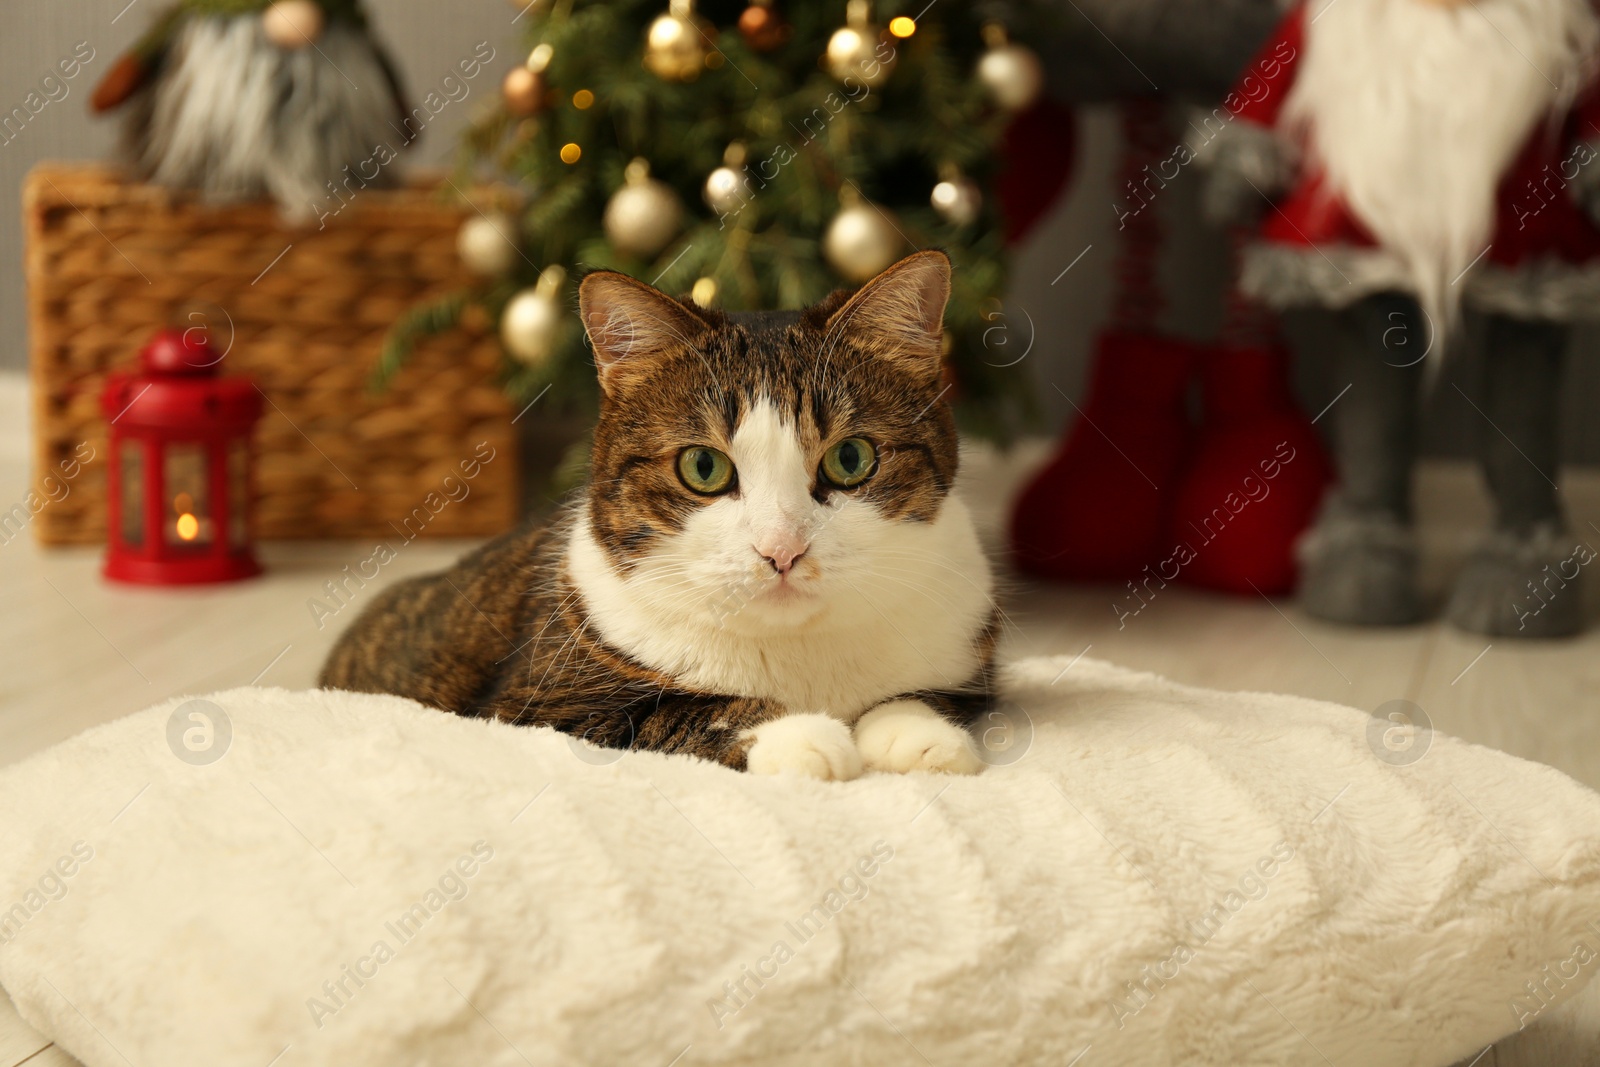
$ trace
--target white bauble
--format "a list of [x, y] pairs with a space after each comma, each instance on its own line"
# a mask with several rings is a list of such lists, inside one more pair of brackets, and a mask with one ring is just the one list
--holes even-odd
[[514, 265], [518, 257], [517, 242], [518, 229], [515, 219], [501, 212], [490, 212], [485, 214], [475, 214], [465, 221], [458, 232], [457, 251], [464, 264], [475, 274], [491, 277], [504, 274]]
[[877, 207], [859, 202], [843, 207], [830, 223], [823, 237], [823, 253], [830, 265], [842, 276], [851, 282], [860, 283], [867, 281], [892, 264], [899, 256], [904, 240], [894, 225]]
[[1025, 109], [1038, 98], [1044, 83], [1044, 71], [1041, 61], [1031, 49], [1012, 43], [1005, 43], [988, 49], [979, 60], [976, 73], [994, 101], [1002, 108], [1013, 111]]
[[560, 300], [566, 271], [558, 265], [545, 268], [535, 287], [521, 291], [510, 300], [503, 311], [500, 326], [501, 341], [506, 350], [519, 361], [532, 365], [543, 364], [552, 354], [563, 330], [566, 312]]
[[935, 186], [930, 197], [931, 204], [942, 219], [958, 227], [969, 226], [978, 219], [982, 206], [982, 192], [976, 183], [967, 178], [958, 175], [946, 178]]
[[603, 217], [604, 230], [611, 244], [624, 254], [641, 259], [650, 259], [662, 251], [682, 229], [683, 206], [671, 188], [649, 176], [648, 164], [643, 159], [636, 159], [628, 165], [626, 182], [608, 201]]
[[262, 29], [268, 40], [278, 47], [291, 50], [304, 48], [313, 44], [321, 35], [325, 26], [325, 16], [321, 7], [312, 0], [277, 0], [262, 13]]
[[707, 205], [718, 215], [724, 215], [737, 211], [750, 199], [749, 182], [745, 175], [731, 167], [724, 165], [713, 171], [708, 177], [703, 188], [703, 196]]

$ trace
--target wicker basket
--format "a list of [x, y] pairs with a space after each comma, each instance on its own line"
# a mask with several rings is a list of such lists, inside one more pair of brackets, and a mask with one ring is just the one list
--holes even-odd
[[[55, 469], [86, 441], [96, 450], [64, 498], [41, 510], [33, 524], [44, 544], [101, 543], [105, 534], [105, 427], [97, 401], [107, 371], [129, 366], [152, 332], [165, 326], [198, 324], [202, 314], [219, 349], [234, 334], [222, 371], [252, 376], [270, 402], [257, 429], [256, 530], [260, 538], [390, 538], [404, 527], [427, 536], [477, 536], [497, 533], [516, 521], [520, 481], [511, 406], [494, 381], [499, 346], [480, 322], [425, 340], [389, 388], [377, 394], [368, 386], [386, 331], [405, 309], [466, 282], [454, 244], [464, 209], [444, 203], [430, 182], [395, 191], [361, 190], [323, 227], [284, 228], [270, 203], [209, 208], [160, 188], [129, 182], [104, 165], [46, 163], [32, 170], [24, 190], [36, 477]], [[485, 441], [495, 458], [478, 466], [466, 496], [434, 511], [448, 475], [459, 480]]]

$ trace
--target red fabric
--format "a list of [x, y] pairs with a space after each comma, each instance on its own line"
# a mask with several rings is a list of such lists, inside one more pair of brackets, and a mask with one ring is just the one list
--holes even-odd
[[1013, 117], [1004, 134], [1001, 147], [1003, 164], [996, 182], [996, 191], [1005, 221], [1006, 244], [1014, 244], [1021, 240], [1050, 209], [1066, 187], [1071, 176], [1075, 159], [1076, 137], [1075, 115], [1072, 109], [1042, 96], [1036, 103]]
[[1200, 361], [1204, 415], [1193, 458], [1173, 496], [1169, 520], [1163, 536], [1163, 557], [1152, 570], [1157, 578], [1247, 595], [1290, 593], [1296, 585], [1294, 543], [1311, 523], [1333, 470], [1317, 432], [1295, 403], [1288, 382], [1289, 355], [1279, 347], [1222, 348], [1207, 352]]
[[1132, 577], [1156, 557], [1170, 497], [1192, 434], [1185, 404], [1196, 349], [1189, 342], [1150, 335], [1110, 333], [1099, 338], [1087, 396], [1080, 403], [1057, 455], [1032, 479], [1015, 506], [1010, 537], [1017, 565], [1027, 572], [1054, 579], [1118, 581]]
[[1223, 105], [1227, 112], [1240, 119], [1268, 127], [1276, 126], [1292, 85], [1294, 65], [1304, 48], [1305, 24], [1305, 5], [1296, 5], [1280, 22], [1274, 33], [1258, 51], [1228, 96], [1224, 98]]
[[[1538, 122], [1499, 185], [1495, 207], [1496, 219], [1485, 261], [1503, 267], [1517, 267], [1532, 259], [1555, 258], [1580, 264], [1600, 257], [1600, 230], [1563, 187], [1589, 155], [1573, 155], [1579, 141], [1600, 141], [1600, 96], [1592, 85], [1558, 130]], [[1306, 164], [1293, 188], [1277, 200], [1262, 222], [1260, 236], [1265, 241], [1307, 250], [1311, 246], [1343, 245], [1364, 248], [1377, 247], [1373, 237], [1339, 197], [1328, 192], [1321, 170]], [[1274, 127], [1290, 91], [1306, 38], [1316, 33], [1315, 25], [1305, 23], [1304, 4], [1294, 7], [1225, 102], [1237, 120]]]

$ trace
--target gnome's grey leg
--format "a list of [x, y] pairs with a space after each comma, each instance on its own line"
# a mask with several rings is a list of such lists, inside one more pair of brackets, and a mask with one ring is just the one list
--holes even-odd
[[1417, 584], [1417, 554], [1412, 526], [1411, 475], [1417, 449], [1422, 355], [1428, 344], [1414, 300], [1398, 294], [1381, 294], [1363, 299], [1335, 316], [1340, 378], [1351, 386], [1331, 411], [1339, 483], [1326, 502], [1313, 530], [1299, 546], [1302, 569], [1300, 604], [1309, 614], [1332, 621], [1362, 625], [1396, 625], [1414, 622], [1423, 614]]
[[1567, 335], [1564, 325], [1493, 316], [1488, 319], [1485, 386], [1480, 423], [1480, 458], [1496, 508], [1495, 529], [1468, 561], [1457, 582], [1447, 610], [1451, 622], [1464, 629], [1493, 636], [1554, 637], [1578, 633], [1583, 623], [1580, 567], [1592, 557], [1568, 530], [1557, 492], [1559, 384]]

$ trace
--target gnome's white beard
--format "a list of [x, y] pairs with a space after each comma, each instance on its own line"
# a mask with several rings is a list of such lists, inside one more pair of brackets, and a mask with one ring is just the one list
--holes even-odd
[[[405, 137], [380, 56], [358, 28], [340, 23], [328, 27], [314, 48], [284, 49], [267, 40], [258, 15], [192, 17], [183, 25], [156, 84], [142, 104], [148, 111], [147, 130], [137, 163], [152, 181], [176, 187], [200, 189], [210, 201], [229, 202], [269, 195], [278, 201], [287, 220], [308, 221], [327, 205], [339, 207], [340, 187], [358, 169], [361, 186], [396, 184], [395, 168], [375, 166], [379, 158], [391, 158]], [[380, 144], [390, 149], [387, 157], [378, 154]]]
[[1491, 236], [1495, 192], [1506, 171], [1539, 122], [1558, 121], [1589, 74], [1600, 36], [1600, 23], [1587, 0], [1471, 0], [1449, 9], [1419, 0], [1314, 0], [1308, 11], [1307, 44], [1285, 112], [1285, 121], [1350, 209], [1384, 248], [1402, 260], [1436, 326], [1446, 326], [1457, 308], [1455, 279], [1483, 252]]

